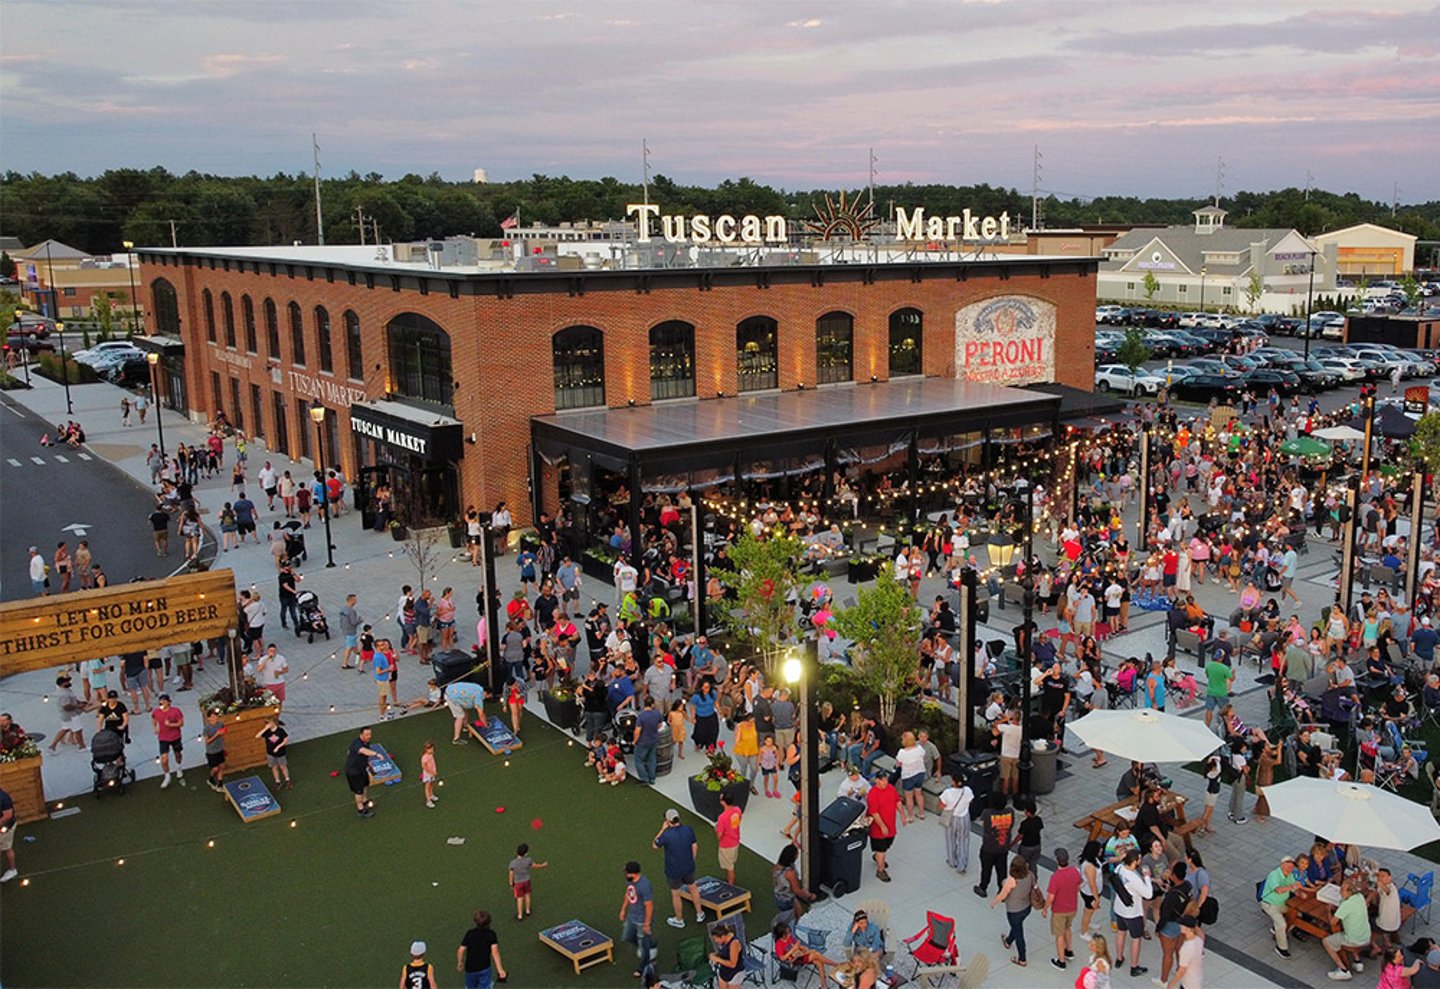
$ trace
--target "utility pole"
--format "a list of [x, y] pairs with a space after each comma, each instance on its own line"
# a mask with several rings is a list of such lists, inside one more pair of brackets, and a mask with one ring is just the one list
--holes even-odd
[[378, 223], [378, 219], [372, 216], [370, 220], [372, 232], [372, 242], [377, 246], [381, 244], [380, 232], [380, 228]]
[[170, 229], [172, 242], [172, 248], [178, 248], [177, 225], [177, 220], [171, 219], [168, 221]]
[[650, 155], [647, 140], [642, 137], [642, 186], [643, 202], [647, 207], [649, 203], [648, 191], [650, 176]]
[[1392, 193], [1392, 203], [1391, 214], [1392, 218], [1395, 217], [1398, 209], [1399, 187], [1398, 188], [1398, 182], [1393, 184]]
[[361, 247], [366, 244], [366, 231], [367, 221], [362, 206], [357, 205], [353, 211], [354, 221], [359, 230]]
[[1036, 144], [1033, 149], [1032, 192], [1032, 217], [1031, 230], [1039, 230], [1041, 226], [1041, 217], [1039, 193], [1039, 185], [1043, 169], [1042, 162], [1043, 156]]
[[322, 247], [325, 243], [321, 202], [320, 168], [319, 155], [320, 150], [315, 132], [312, 132], [313, 165], [315, 210], [317, 229], [317, 241]]
[[873, 216], [875, 198], [874, 194], [875, 184], [876, 166], [879, 160], [875, 157], [873, 146], [869, 150], [869, 161], [868, 184], [870, 210]]
[[1216, 177], [1214, 200], [1214, 205], [1218, 208], [1223, 193], [1225, 172], [1225, 164], [1222, 157], [1217, 156]]
[[1304, 201], [1308, 202], [1310, 198], [1310, 194], [1313, 186], [1314, 177], [1312, 172], [1307, 169], [1306, 176], [1306, 182], [1304, 190]]

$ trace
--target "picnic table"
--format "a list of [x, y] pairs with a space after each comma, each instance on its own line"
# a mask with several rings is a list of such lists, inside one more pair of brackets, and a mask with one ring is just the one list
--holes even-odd
[[[1286, 904], [1286, 920], [1290, 929], [1297, 930], [1321, 939], [1332, 933], [1332, 923], [1336, 907], [1339, 901], [1339, 888], [1332, 883], [1322, 887], [1305, 890], [1291, 895]], [[1367, 881], [1361, 889], [1373, 918], [1376, 905], [1376, 891]], [[1415, 914], [1413, 906], [1401, 903], [1401, 929]]]
[[[1127, 798], [1090, 813], [1075, 821], [1073, 826], [1086, 832], [1088, 840], [1099, 840], [1108, 832], [1117, 831], [1121, 823], [1133, 825], [1139, 806], [1139, 798]], [[1160, 807], [1163, 821], [1177, 830], [1187, 823], [1185, 808], [1186, 797], [1170, 789], [1163, 789]]]

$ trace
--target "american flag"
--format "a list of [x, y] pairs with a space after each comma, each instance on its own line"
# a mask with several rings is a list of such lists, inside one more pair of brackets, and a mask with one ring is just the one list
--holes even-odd
[[500, 226], [502, 230], [512, 229], [518, 225], [518, 211], [500, 222]]

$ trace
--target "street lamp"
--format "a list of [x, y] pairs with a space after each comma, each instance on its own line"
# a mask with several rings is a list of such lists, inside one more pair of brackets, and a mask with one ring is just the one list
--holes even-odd
[[322, 404], [316, 402], [309, 408], [309, 414], [316, 427], [317, 450], [316, 461], [317, 472], [321, 479], [321, 513], [324, 523], [327, 545], [327, 569], [336, 567], [333, 555], [333, 543], [331, 531], [330, 509], [327, 489], [324, 482], [325, 467], [324, 462], [324, 447], [323, 426], [326, 420], [327, 410]]
[[800, 811], [801, 833], [801, 873], [808, 888], [815, 893], [820, 893], [822, 846], [820, 830], [819, 785], [819, 729], [817, 724], [813, 688], [818, 669], [818, 644], [814, 637], [808, 637], [798, 650], [791, 650], [782, 664], [783, 679], [796, 690], [796, 706], [799, 716], [798, 725], [801, 741], [801, 800]]
[[162, 458], [165, 454], [165, 443], [163, 433], [163, 420], [161, 407], [159, 402], [156, 376], [160, 355], [155, 352], [148, 352], [145, 357], [150, 369], [150, 379], [151, 403], [155, 412], [159, 447]]
[[1200, 272], [1201, 277], [1200, 286], [1200, 312], [1205, 313], [1205, 281], [1207, 272], [1207, 268], [1202, 265]]
[[131, 336], [134, 336], [137, 331], [138, 312], [134, 273], [133, 254], [134, 242], [127, 240], [122, 243], [128, 252], [126, 261], [129, 274], [131, 305]]
[[1307, 301], [1305, 313], [1305, 321], [1303, 333], [1304, 339], [1304, 352], [1307, 362], [1309, 358], [1310, 340], [1312, 332], [1311, 313], [1313, 301], [1314, 267], [1315, 257], [1318, 252], [1311, 250], [1309, 254], [1309, 273], [1307, 292]]
[[64, 323], [57, 320], [55, 324], [60, 346], [60, 365], [66, 398], [67, 414], [73, 414], [73, 404], [71, 400], [70, 383], [70, 368], [64, 338]]

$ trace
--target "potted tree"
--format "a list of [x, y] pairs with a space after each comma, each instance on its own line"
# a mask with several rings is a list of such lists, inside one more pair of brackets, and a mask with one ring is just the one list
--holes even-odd
[[735, 769], [730, 755], [724, 751], [724, 743], [720, 742], [709, 754], [707, 766], [689, 779], [688, 783], [692, 805], [697, 813], [711, 820], [717, 820], [722, 810], [720, 799], [722, 793], [728, 794], [731, 803], [743, 810], [747, 805], [751, 782]]
[[576, 684], [573, 678], [567, 677], [560, 680], [553, 689], [542, 691], [540, 695], [547, 717], [556, 727], [566, 730], [574, 730], [579, 723], [579, 709], [576, 696]]

